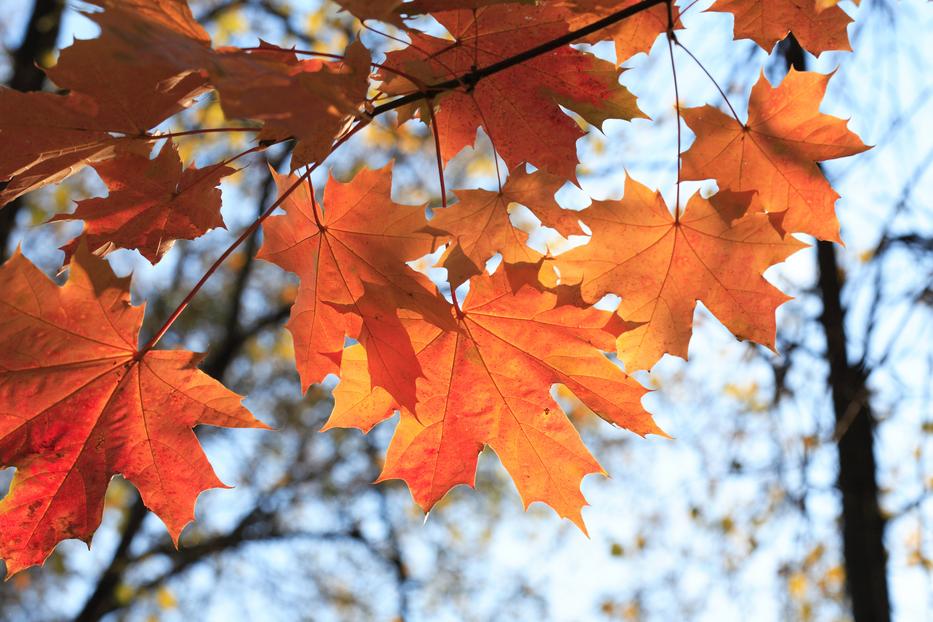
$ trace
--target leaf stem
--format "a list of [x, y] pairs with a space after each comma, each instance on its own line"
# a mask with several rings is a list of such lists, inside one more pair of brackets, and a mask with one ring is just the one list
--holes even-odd
[[222, 127], [220, 128], [205, 128], [175, 132], [170, 132], [155, 134], [147, 134], [142, 137], [146, 140], [157, 140], [195, 135], [215, 133], [250, 132], [260, 132], [262, 128], [246, 127]]
[[688, 54], [696, 63], [715, 86], [724, 100], [731, 113], [739, 125], [744, 125], [737, 114], [724, 90], [707, 69], [692, 52], [679, 41], [675, 40], [676, 45]]
[[312, 212], [315, 223], [322, 231], [324, 227], [322, 219], [323, 213], [319, 213], [319, 208], [315, 196], [315, 190], [310, 175], [310, 169], [306, 177], [309, 195], [312, 206]]
[[682, 16], [688, 11], [695, 5], [696, 5], [699, 0], [692, 0], [688, 5], [679, 11], [679, 15]]
[[450, 288], [452, 303], [456, 312], [458, 318], [463, 318], [463, 313], [459, 304], [456, 291], [456, 287], [451, 286]]
[[332, 59], [341, 61], [345, 59], [344, 55], [333, 53], [275, 47], [243, 47], [238, 51], [247, 52], [280, 53], [312, 56]]
[[671, 64], [674, 86], [677, 132], [677, 170], [675, 204], [675, 223], [679, 223], [681, 196], [680, 198], [682, 177], [681, 166], [682, 134], [679, 89], [673, 46], [676, 41], [676, 37], [673, 32], [674, 24], [672, 6], [672, 0], [667, 0], [668, 18], [668, 24], [667, 39]]
[[442, 207], [445, 208], [448, 206], [446, 184], [445, 179], [444, 166], [439, 133], [433, 108], [433, 100], [429, 99], [427, 108], [429, 112], [432, 132], [435, 146], [437, 168], [440, 188]]

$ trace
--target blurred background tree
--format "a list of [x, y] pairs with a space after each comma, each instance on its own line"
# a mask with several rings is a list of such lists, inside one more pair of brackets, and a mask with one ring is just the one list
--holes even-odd
[[[846, 248], [818, 245], [768, 274], [796, 298], [779, 311], [779, 355], [734, 340], [701, 308], [689, 363], [668, 357], [640, 380], [660, 389], [645, 403], [677, 441], [647, 440], [606, 427], [568, 396], [560, 395], [613, 479], [588, 478], [590, 540], [540, 505], [523, 514], [516, 492], [491, 454], [482, 460], [477, 492], [457, 488], [425, 520], [401, 484], [372, 485], [393, 425], [384, 424], [368, 437], [345, 430], [317, 433], [331, 408], [330, 382], [300, 397], [288, 334], [282, 329], [296, 281], [252, 257], [261, 240], [254, 237], [219, 272], [165, 341], [210, 353], [202, 368], [249, 398], [250, 409], [280, 430], [275, 433], [202, 430], [200, 436], [220, 476], [237, 489], [206, 492], [177, 552], [157, 518], [147, 514], [133, 488], [118, 479], [110, 488], [104, 522], [89, 553], [79, 542], [63, 544], [44, 567], [19, 574], [0, 588], [2, 620], [748, 620], [933, 620], [933, 346], [933, 212], [929, 198], [933, 189], [933, 79], [925, 36], [933, 30], [933, 13], [920, 1], [866, 0], [844, 8], [858, 19], [850, 31], [855, 53], [805, 57], [791, 40], [768, 56], [748, 41], [731, 43], [730, 17], [700, 13], [706, 0], [686, 9], [682, 39], [738, 102], [743, 100], [761, 68], [776, 83], [791, 65], [829, 72], [839, 64], [824, 110], [851, 112], [853, 127], [875, 150], [826, 167], [843, 198], [838, 205]], [[676, 120], [666, 46], [662, 42], [648, 55], [635, 57], [623, 79], [655, 122], [611, 123], [581, 140], [581, 186], [593, 198], [620, 197], [625, 169], [667, 193], [673, 188]], [[134, 272], [135, 295], [150, 301], [149, 321], [163, 319], [225, 245], [275, 198], [267, 163], [259, 160], [223, 186], [226, 227], [193, 242], [180, 242], [155, 269], [131, 251], [110, 256], [119, 273]], [[361, 26], [327, 0], [192, 0], [192, 7], [219, 44], [255, 45], [256, 38], [339, 54]], [[15, 2], [0, 18], [0, 36], [8, 52], [0, 61], [0, 79], [13, 89], [51, 89], [39, 67], [54, 64], [58, 48], [95, 34], [76, 1]], [[439, 204], [430, 133], [423, 125], [379, 120], [331, 161], [334, 174], [345, 179], [361, 166], [396, 161], [394, 193], [399, 202]], [[91, 171], [60, 186], [29, 195], [0, 211], [0, 246], [7, 255], [16, 244], [51, 273], [61, 264], [56, 249], [80, 224], [36, 225], [103, 187]], [[447, 173], [448, 188], [489, 184], [496, 171], [487, 140], [455, 159]], [[711, 84], [688, 56], [677, 55], [684, 106], [717, 101]], [[181, 146], [188, 161], [237, 151], [237, 137], [211, 135], [188, 138]], [[207, 100], [180, 116], [173, 129], [224, 124], [217, 102]], [[375, 51], [397, 45], [385, 35], [365, 29], [361, 38]], [[568, 243], [540, 230], [535, 242], [558, 250]], [[560, 194], [569, 204], [587, 205], [582, 193], [569, 187]], [[289, 155], [283, 147], [266, 155], [277, 168]], [[9, 472], [1, 472], [0, 495], [9, 483]]]

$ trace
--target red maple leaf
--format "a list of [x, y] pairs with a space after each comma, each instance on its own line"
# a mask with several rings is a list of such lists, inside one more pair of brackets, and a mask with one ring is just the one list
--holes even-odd
[[[584, 134], [576, 122], [561, 111], [560, 106], [565, 106], [598, 127], [607, 118], [630, 119], [643, 116], [633, 97], [618, 81], [620, 71], [614, 65], [567, 45], [440, 96], [435, 116], [443, 158], [446, 162], [475, 141], [477, 128], [482, 127], [510, 169], [525, 161], [565, 179], [575, 179], [576, 141]], [[387, 56], [387, 65], [417, 78], [424, 84], [432, 84], [459, 77], [525, 51], [568, 32], [568, 13], [564, 9], [510, 4], [491, 6], [470, 11], [447, 11], [432, 14], [452, 35], [453, 41], [419, 33], [412, 34], [412, 46]], [[418, 90], [402, 78], [395, 77], [388, 80], [387, 88], [393, 91]]]
[[[110, 191], [108, 197], [80, 200], [74, 213], [57, 215], [53, 221], [84, 219], [86, 228], [83, 239], [96, 252], [114, 247], [136, 249], [152, 263], [157, 263], [177, 239], [194, 239], [212, 228], [225, 226], [220, 213], [222, 192], [217, 187], [221, 179], [236, 172], [232, 167], [215, 165], [202, 169], [194, 167], [184, 168], [174, 143], [168, 141], [154, 160], [145, 155], [128, 152], [94, 166]], [[65, 247], [67, 263], [79, 242], [75, 239]]]
[[204, 455], [192, 428], [203, 424], [227, 427], [266, 427], [240, 405], [241, 398], [198, 370], [199, 355], [184, 351], [139, 351], [136, 346], [144, 308], [130, 305], [129, 279], [116, 278], [106, 262], [81, 247], [73, 258], [69, 281], [59, 288], [18, 252], [0, 268], [0, 291], [4, 320], [0, 325], [0, 466], [17, 468], [9, 493], [0, 502], [0, 557], [6, 560], [9, 575], [44, 561], [60, 541], [71, 537], [89, 541], [101, 520], [106, 489], [113, 475], [121, 474], [138, 488], [145, 504], [163, 520], [176, 543], [184, 526], [193, 519], [196, 497], [206, 489], [223, 486]]

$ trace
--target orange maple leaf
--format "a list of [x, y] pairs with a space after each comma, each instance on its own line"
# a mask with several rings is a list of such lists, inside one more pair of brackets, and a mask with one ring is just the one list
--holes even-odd
[[397, 403], [383, 387], [373, 386], [368, 369], [368, 363], [365, 348], [360, 344], [354, 344], [343, 350], [339, 375], [340, 381], [333, 391], [334, 407], [322, 431], [337, 428], [355, 428], [367, 433], [376, 425], [392, 415], [399, 407]]
[[349, 13], [361, 21], [374, 20], [390, 23], [399, 28], [405, 28], [401, 12], [406, 3], [404, 0], [335, 0], [342, 10]]
[[[815, 0], [815, 7], [818, 12], [821, 12], [829, 8], [834, 7], [839, 4], [840, 0]], [[860, 0], [853, 0], [853, 2], [856, 6], [860, 5]]]
[[[164, 14], [151, 3], [121, 2], [117, 4], [108, 4], [108, 11], [87, 15], [101, 26], [101, 33], [97, 38], [77, 41], [63, 50], [56, 65], [45, 72], [59, 88], [86, 95], [94, 99], [94, 105], [88, 107], [87, 114], [96, 120], [96, 127], [133, 136], [143, 133], [189, 105], [195, 97], [207, 91], [205, 77], [196, 71], [196, 66], [211, 54], [210, 39], [193, 18], [185, 24], [178, 24], [170, 17], [176, 13]], [[175, 41], [191, 47], [189, 63], [182, 63], [173, 47]], [[189, 12], [185, 3], [165, 3], [163, 10], [185, 11]], [[175, 31], [165, 30], [173, 23]]]
[[[614, 348], [616, 335], [626, 326], [609, 312], [561, 304], [557, 294], [513, 283], [504, 267], [491, 276], [485, 275], [470, 281], [470, 293], [461, 309], [453, 309], [457, 326], [446, 330], [420, 321], [409, 327], [425, 377], [418, 380], [416, 409], [405, 409], [389, 448], [380, 480], [404, 479], [418, 504], [427, 511], [456, 484], [473, 485], [478, 455], [485, 444], [492, 448], [510, 473], [526, 506], [535, 501], [543, 501], [584, 529], [581, 511], [586, 502], [579, 488], [584, 475], [604, 472], [585, 447], [572, 424], [550, 395], [552, 384], [562, 383], [601, 418], [642, 435], [663, 433], [639, 402], [647, 390], [626, 375], [603, 354]], [[366, 367], [358, 362], [363, 353], [358, 350], [341, 371], [341, 382], [351, 386], [336, 391], [335, 415], [327, 427], [356, 427], [365, 430], [391, 414], [395, 406], [389, 396], [374, 389], [371, 396], [365, 395]], [[355, 411], [344, 399], [361, 407]]]
[[95, 257], [83, 245], [74, 256], [69, 281], [60, 289], [18, 252], [0, 268], [4, 322], [0, 325], [0, 467], [17, 467], [9, 493], [0, 502], [0, 557], [6, 560], [9, 575], [44, 561], [59, 542], [69, 537], [89, 541], [101, 520], [106, 489], [112, 476], [120, 473], [138, 488], [145, 504], [163, 520], [176, 543], [183, 527], [193, 519], [196, 497], [207, 488], [223, 487], [204, 455], [192, 428], [204, 424], [227, 427], [266, 427], [240, 405], [241, 398], [198, 370], [199, 355], [184, 351], [138, 351], [136, 346], [144, 308], [130, 305], [129, 279], [116, 278], [106, 261]]
[[528, 4], [535, 0], [379, 0], [334, 0], [338, 5], [361, 21], [372, 20], [382, 21], [403, 29], [407, 27], [402, 18], [406, 16], [417, 16], [436, 11], [464, 9], [474, 9], [495, 4], [522, 2]]
[[66, 96], [44, 93], [20, 93], [0, 87], [0, 140], [5, 144], [0, 156], [0, 206], [25, 193], [49, 184], [61, 182], [87, 165], [114, 156], [118, 133], [136, 138], [186, 106], [205, 89], [205, 78], [193, 71], [211, 53], [208, 36], [192, 18], [185, 2], [175, 0], [119, 2], [97, 0], [107, 11], [89, 15], [102, 27], [101, 36], [95, 39], [77, 41], [62, 52], [58, 64], [46, 73], [60, 88], [72, 91]]
[[[194, 239], [212, 228], [225, 226], [220, 213], [221, 193], [217, 186], [222, 178], [237, 172], [232, 167], [215, 165], [202, 169], [194, 167], [184, 168], [174, 142], [168, 141], [156, 158], [151, 161], [148, 156], [129, 152], [93, 166], [110, 190], [109, 196], [79, 201], [75, 213], [58, 215], [51, 220], [83, 220], [87, 223], [84, 238], [91, 250], [109, 250], [113, 247], [136, 249], [152, 263], [157, 263], [177, 239]], [[67, 262], [79, 243], [77, 239], [64, 247]]]
[[60, 182], [92, 162], [112, 157], [119, 141], [98, 125], [86, 112], [95, 106], [91, 98], [78, 94], [63, 96], [43, 92], [23, 93], [0, 87], [0, 139], [4, 146], [0, 153], [0, 207], [24, 194], [53, 183]]
[[[93, 96], [101, 104], [129, 116], [136, 132], [144, 131], [178, 110], [164, 110], [169, 94], [184, 102], [205, 90], [208, 82], [219, 92], [222, 108], [229, 117], [264, 121], [264, 130], [258, 140], [298, 139], [293, 155], [293, 169], [322, 159], [349, 118], [356, 116], [366, 98], [371, 56], [358, 40], [349, 46], [343, 62], [298, 61], [292, 53], [264, 43], [262, 51], [212, 50], [209, 36], [192, 16], [186, 2], [181, 0], [133, 1], [94, 0], [107, 10], [89, 16], [101, 25], [101, 37], [79, 42], [64, 52], [61, 63], [48, 73], [60, 86]], [[130, 132], [121, 118], [111, 115], [111, 131]]]
[[173, 67], [172, 74], [179, 75], [201, 69], [205, 61], [212, 53], [210, 36], [194, 17], [186, 0], [87, 0], [92, 4], [104, 8], [103, 12], [89, 14], [90, 18], [97, 22], [102, 30], [102, 40], [106, 40], [107, 45], [97, 48], [106, 56], [115, 56], [122, 62], [146, 71], [146, 67]]
[[359, 112], [366, 99], [370, 72], [370, 54], [358, 40], [348, 47], [343, 62], [327, 62], [316, 59], [300, 61], [287, 51], [266, 44], [258, 51], [221, 50], [209, 62], [208, 71], [212, 85], [217, 89], [224, 112], [231, 117], [260, 120], [265, 124], [258, 140], [282, 140], [293, 137], [298, 141], [292, 156], [292, 170], [313, 162], [320, 162], [329, 152], [336, 137]]
[[[414, 408], [416, 378], [422, 373], [406, 332], [394, 317], [396, 307], [404, 306], [444, 322], [446, 303], [438, 296], [432, 283], [404, 263], [431, 252], [436, 240], [427, 225], [424, 206], [397, 205], [391, 201], [391, 165], [379, 170], [362, 170], [347, 184], [331, 179], [325, 189], [322, 209], [313, 199], [308, 185], [303, 183], [282, 205], [287, 214], [270, 218], [264, 228], [265, 240], [258, 256], [300, 276], [301, 282], [288, 325], [295, 343], [297, 365], [304, 390], [330, 373], [338, 373], [345, 336], [359, 339], [367, 348], [374, 383], [388, 389], [400, 403]], [[296, 178], [275, 175], [282, 193]]]
[[[443, 159], [447, 162], [464, 148], [474, 144], [477, 129], [482, 127], [510, 169], [525, 161], [565, 179], [575, 179], [576, 141], [584, 134], [579, 126], [559, 108], [564, 106], [579, 114], [587, 121], [598, 126], [607, 118], [630, 119], [644, 116], [637, 106], [634, 97], [617, 81], [620, 71], [613, 64], [568, 46], [564, 46], [439, 97], [435, 114]], [[401, 70], [427, 84], [458, 78], [474, 69], [488, 66], [567, 33], [569, 13], [558, 8], [515, 5], [496, 5], [470, 11], [447, 11], [432, 14], [455, 37], [453, 41], [412, 32], [412, 46], [387, 55], [387, 66]], [[413, 89], [408, 82], [397, 77], [387, 79], [386, 88], [394, 92]]]
[[792, 32], [804, 49], [814, 54], [829, 50], [851, 50], [846, 30], [852, 20], [839, 6], [817, 7], [815, 0], [718, 0], [707, 10], [717, 12], [728, 12], [734, 15], [734, 37], [751, 39], [769, 53], [776, 43]]
[[768, 212], [785, 212], [783, 226], [786, 231], [808, 233], [820, 239], [841, 242], [834, 204], [840, 196], [832, 189], [816, 162], [853, 155], [868, 149], [856, 135], [848, 130], [846, 120], [820, 113], [819, 106], [831, 75], [791, 70], [778, 87], [772, 87], [762, 74], [751, 92], [747, 124], [743, 125], [730, 116], [711, 106], [683, 109], [683, 118], [697, 136], [695, 143], [683, 155], [683, 178], [689, 180], [716, 179], [720, 189], [736, 191], [757, 191], [761, 207]]
[[[611, 292], [623, 298], [617, 312], [627, 321], [641, 324], [618, 337], [617, 352], [629, 371], [651, 368], [665, 352], [686, 358], [696, 302], [700, 301], [737, 336], [774, 348], [775, 309], [789, 298], [762, 278], [763, 271], [806, 245], [790, 236], [784, 238], [773, 222], [778, 216], [747, 212], [752, 194], [721, 192], [707, 200], [695, 194], [677, 221], [671, 214], [660, 194], [627, 177], [623, 199], [616, 201], [596, 201], [580, 215], [594, 232], [590, 244], [567, 251], [553, 260], [562, 282], [580, 285], [584, 301], [594, 302]], [[542, 277], [547, 284], [550, 276], [545, 270]]]
[[523, 164], [511, 171], [509, 178], [500, 191], [491, 191], [479, 189], [455, 190], [459, 203], [445, 209], [434, 209], [434, 216], [430, 222], [431, 227], [447, 233], [453, 242], [439, 261], [448, 271], [448, 280], [453, 287], [458, 286], [470, 277], [483, 273], [486, 261], [498, 252], [506, 263], [535, 262], [541, 255], [527, 245], [528, 234], [512, 225], [510, 214], [515, 204], [521, 204], [531, 209], [544, 225], [555, 229], [565, 237], [575, 233], [582, 233], [578, 223], [579, 212], [564, 209], [556, 202], [555, 193], [565, 184], [564, 180], [542, 171], [527, 173]]
[[[605, 40], [613, 40], [616, 54], [616, 64], [620, 65], [638, 53], [648, 53], [659, 35], [667, 31], [668, 23], [668, 4], [662, 3], [615, 23], [586, 38], [584, 41], [593, 43]], [[637, 4], [640, 0], [624, 0], [620, 2], [613, 0], [552, 0], [553, 4], [567, 6], [574, 14], [570, 21], [570, 28], [574, 30], [588, 25], [611, 14]], [[671, 3], [671, 10], [675, 28], [681, 28], [678, 8]]]

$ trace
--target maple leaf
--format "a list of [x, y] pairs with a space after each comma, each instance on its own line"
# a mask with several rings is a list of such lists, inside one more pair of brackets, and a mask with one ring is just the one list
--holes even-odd
[[[207, 91], [205, 78], [195, 71], [195, 62], [180, 65], [177, 56], [164, 54], [169, 41], [161, 31], [160, 25], [166, 17], [153, 10], [142, 11], [150, 3], [134, 8], [122, 3], [108, 7], [108, 12], [88, 14], [101, 26], [101, 35], [94, 39], [77, 41], [63, 50], [56, 65], [46, 70], [48, 77], [60, 88], [87, 95], [95, 100], [91, 115], [99, 129], [131, 135], [140, 135], [191, 104], [196, 97]], [[203, 30], [197, 39], [188, 39], [190, 28], [186, 28], [182, 36], [197, 50], [199, 59], [210, 55], [210, 42]], [[152, 43], [153, 29], [161, 36]]]
[[402, 8], [406, 3], [402, 0], [334, 0], [341, 8], [361, 21], [374, 20], [390, 23], [399, 28], [406, 28], [401, 15]]
[[368, 369], [368, 363], [365, 348], [360, 344], [355, 344], [344, 349], [342, 355], [339, 375], [340, 381], [333, 391], [334, 407], [322, 431], [338, 428], [355, 428], [367, 433], [376, 425], [391, 416], [399, 406], [389, 393], [382, 387], [373, 385]]
[[[58, 214], [52, 221], [84, 220], [86, 224], [84, 238], [91, 249], [108, 249], [113, 246], [137, 250], [152, 263], [157, 263], [177, 239], [194, 239], [212, 228], [225, 226], [220, 213], [221, 193], [217, 186], [222, 178], [237, 171], [225, 165], [215, 165], [202, 169], [191, 166], [185, 170], [174, 142], [168, 141], [154, 160], [145, 155], [128, 152], [94, 166], [111, 193], [106, 197], [79, 201], [73, 214]], [[79, 243], [75, 239], [65, 247], [67, 262]]]
[[[403, 409], [379, 480], [403, 479], [418, 503], [426, 512], [453, 487], [459, 484], [473, 485], [478, 454], [485, 444], [494, 450], [514, 480], [526, 507], [534, 501], [543, 501], [584, 529], [581, 511], [586, 502], [579, 488], [584, 475], [604, 472], [585, 447], [575, 429], [549, 393], [554, 383], [562, 383], [601, 418], [642, 435], [663, 434], [639, 402], [647, 390], [624, 374], [603, 352], [614, 348], [616, 335], [627, 327], [609, 312], [561, 304], [557, 294], [522, 285], [517, 288], [505, 269], [472, 280], [466, 304], [454, 311], [458, 325], [448, 330], [420, 322], [408, 327], [426, 377], [418, 379], [416, 409]], [[352, 362], [342, 369], [341, 384], [348, 382], [349, 388], [337, 391], [338, 405], [328, 427], [357, 427], [365, 430], [393, 413], [391, 397], [374, 388], [371, 396], [365, 396], [365, 366], [358, 363], [364, 352], [356, 351]], [[363, 406], [355, 411], [344, 399]]]
[[0, 466], [17, 468], [9, 493], [0, 502], [0, 557], [6, 560], [9, 575], [44, 561], [61, 539], [79, 538], [88, 542], [101, 520], [106, 489], [113, 474], [121, 474], [138, 488], [145, 504], [163, 520], [176, 543], [184, 526], [193, 519], [196, 497], [205, 489], [223, 486], [204, 455], [191, 428], [203, 424], [227, 427], [266, 427], [240, 405], [241, 398], [198, 370], [199, 355], [184, 351], [151, 351], [141, 354], [136, 346], [144, 308], [130, 305], [129, 279], [116, 278], [105, 261], [95, 257], [83, 245], [75, 255], [68, 282], [60, 289], [17, 251], [0, 269], [4, 321], [0, 325]]
[[400, 0], [334, 0], [341, 8], [361, 21], [374, 20], [389, 23], [399, 28], [407, 29], [402, 17], [407, 16], [417, 16], [439, 11], [465, 9], [476, 9], [495, 4], [513, 3], [520, 2], [527, 4], [533, 4], [535, 0], [416, 0], [412, 1]]
[[[734, 335], [774, 348], [775, 308], [790, 298], [762, 278], [763, 271], [806, 245], [774, 228], [780, 216], [748, 212], [752, 193], [721, 192], [707, 200], [695, 194], [678, 220], [672, 216], [660, 194], [627, 177], [621, 201], [594, 201], [580, 216], [594, 232], [590, 244], [567, 251], [553, 260], [562, 282], [580, 285], [584, 301], [594, 302], [611, 292], [623, 298], [617, 312], [623, 319], [641, 324], [621, 334], [617, 341], [618, 354], [628, 371], [651, 368], [665, 352], [686, 358], [696, 302], [701, 301]], [[547, 284], [548, 271], [542, 273]]]
[[[281, 204], [287, 214], [270, 218], [264, 228], [265, 240], [258, 256], [300, 276], [299, 290], [287, 326], [294, 337], [297, 365], [304, 390], [330, 373], [338, 373], [345, 335], [359, 339], [367, 348], [374, 383], [389, 390], [401, 404], [414, 407], [415, 379], [422, 373], [406, 332], [392, 314], [399, 305], [418, 311], [438, 322], [445, 322], [446, 304], [436, 293], [432, 282], [404, 264], [433, 251], [436, 237], [427, 226], [424, 206], [397, 205], [391, 201], [391, 165], [379, 170], [361, 170], [348, 184], [331, 179], [325, 187], [323, 209], [313, 200], [308, 184], [302, 184]], [[281, 193], [297, 178], [275, 175]]]
[[717, 0], [707, 11], [728, 12], [734, 15], [734, 37], [751, 39], [769, 53], [776, 43], [792, 33], [804, 49], [816, 55], [828, 50], [851, 50], [846, 30], [852, 20], [839, 6], [818, 7], [814, 0]]
[[582, 233], [578, 223], [578, 212], [564, 209], [556, 202], [555, 193], [565, 184], [564, 180], [542, 171], [527, 173], [523, 164], [511, 171], [508, 179], [500, 191], [476, 189], [454, 191], [460, 202], [451, 207], [434, 210], [434, 216], [430, 222], [432, 228], [445, 232], [457, 243], [449, 247], [439, 261], [448, 271], [448, 279], [454, 288], [473, 276], [483, 273], [486, 261], [499, 251], [505, 263], [535, 262], [541, 255], [527, 245], [528, 234], [512, 225], [510, 215], [514, 204], [521, 204], [531, 209], [544, 225], [555, 229], [565, 237], [575, 233]]
[[[605, 40], [613, 40], [616, 56], [616, 64], [619, 65], [638, 53], [648, 53], [659, 35], [667, 31], [668, 21], [668, 4], [662, 3], [615, 23], [582, 40], [593, 43]], [[556, 0], [554, 4], [569, 8], [573, 15], [569, 22], [571, 30], [576, 30], [636, 4], [640, 0], [625, 0], [621, 2], [610, 0]], [[678, 8], [671, 3], [671, 10], [675, 28], [681, 28]]]
[[369, 52], [357, 41], [349, 47], [343, 62], [301, 61], [279, 48], [264, 43], [262, 51], [212, 50], [209, 36], [192, 16], [186, 2], [179, 0], [117, 2], [113, 0], [94, 0], [107, 10], [89, 15], [101, 25], [102, 33], [97, 39], [78, 42], [63, 54], [62, 61], [49, 74], [58, 85], [91, 95], [117, 113], [107, 115], [111, 131], [142, 132], [179, 110], [175, 102], [188, 103], [193, 97], [205, 91], [209, 82], [220, 94], [222, 107], [228, 116], [263, 121], [265, 129], [258, 140], [298, 139], [293, 156], [293, 169], [322, 159], [349, 117], [356, 116], [367, 94], [370, 60]]
[[[113, 133], [137, 137], [188, 105], [205, 90], [205, 78], [192, 72], [195, 61], [210, 53], [209, 38], [191, 17], [185, 2], [165, 0], [155, 2], [98, 0], [98, 5], [107, 7], [107, 12], [89, 15], [102, 27], [101, 35], [96, 39], [77, 42], [63, 51], [56, 66], [45, 71], [59, 87], [71, 91], [67, 96], [44, 93], [20, 93], [0, 87], [0, 138], [5, 146], [0, 156], [0, 206], [26, 193], [51, 183], [59, 183], [88, 164], [112, 157], [118, 142]], [[171, 41], [182, 41], [189, 49], [188, 54], [181, 54]], [[186, 56], [190, 62], [179, 64], [179, 58]]]
[[831, 75], [791, 70], [778, 87], [772, 87], [762, 74], [751, 93], [747, 123], [743, 126], [732, 117], [711, 106], [683, 109], [683, 119], [698, 137], [689, 150], [683, 154], [683, 178], [689, 180], [716, 179], [720, 189], [736, 191], [756, 190], [762, 207], [767, 212], [786, 212], [782, 225], [789, 232], [809, 233], [820, 239], [841, 242], [834, 205], [839, 195], [832, 189], [816, 162], [853, 155], [868, 149], [855, 134], [848, 130], [846, 120], [820, 113], [819, 106]]
[[273, 46], [264, 45], [262, 50], [249, 52], [229, 51], [218, 53], [213, 59], [208, 70], [212, 83], [220, 94], [222, 108], [228, 116], [263, 121], [264, 129], [258, 140], [282, 140], [293, 136], [298, 142], [292, 155], [292, 170], [313, 162], [320, 162], [329, 153], [334, 140], [347, 123], [358, 115], [368, 93], [371, 56], [358, 40], [348, 47], [343, 62], [329, 62], [316, 59], [300, 61], [293, 55]]
[[[564, 106], [581, 115], [586, 121], [598, 126], [607, 118], [628, 119], [644, 116], [637, 106], [634, 97], [618, 82], [619, 70], [612, 64], [567, 45], [489, 76], [460, 90], [447, 92], [438, 98], [435, 118], [444, 162], [448, 161], [464, 148], [474, 144], [477, 129], [482, 127], [510, 169], [525, 161], [565, 179], [575, 180], [576, 142], [583, 134], [579, 126], [559, 108]], [[409, 48], [387, 54], [387, 67], [401, 70], [428, 85], [456, 78], [516, 55], [568, 32], [567, 11], [551, 7], [528, 7], [521, 5], [497, 5], [470, 11], [447, 11], [432, 14], [455, 37], [452, 41], [414, 32]], [[412, 89], [406, 80], [396, 77], [386, 79], [385, 89], [394, 93]]]
[[[824, 10], [835, 6], [839, 4], [840, 0], [815, 0], [815, 6], [817, 11], [820, 12]], [[860, 5], [860, 0], [852, 0], [855, 5], [858, 6]]]
[[150, 65], [150, 71], [154, 68], [172, 67], [171, 73], [177, 75], [201, 69], [212, 54], [210, 36], [194, 17], [186, 0], [87, 0], [92, 4], [105, 9], [103, 13], [93, 13], [88, 16], [98, 23], [102, 30], [101, 40], [108, 44], [97, 48], [106, 55], [118, 57], [120, 62], [143, 68]]
[[0, 87], [0, 139], [4, 146], [0, 153], [0, 207], [20, 196], [49, 184], [60, 182], [92, 162], [112, 157], [118, 140], [102, 129], [86, 114], [96, 106], [92, 99], [79, 94], [63, 96], [40, 92], [24, 93]]

